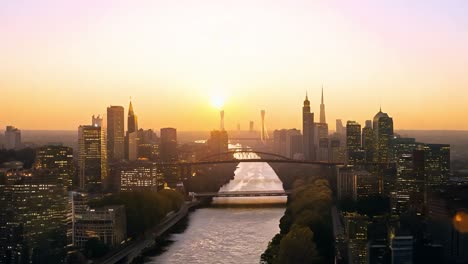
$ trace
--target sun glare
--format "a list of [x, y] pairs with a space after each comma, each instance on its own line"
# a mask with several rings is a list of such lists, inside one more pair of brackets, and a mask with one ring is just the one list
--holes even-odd
[[225, 101], [225, 96], [224, 96], [220, 94], [213, 94], [211, 98], [211, 102], [212, 106], [219, 110], [221, 110], [224, 105]]

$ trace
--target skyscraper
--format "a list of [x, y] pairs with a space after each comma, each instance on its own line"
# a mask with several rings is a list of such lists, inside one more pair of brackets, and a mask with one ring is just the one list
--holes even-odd
[[391, 154], [391, 141], [393, 137], [393, 118], [389, 117], [387, 113], [383, 113], [380, 108], [380, 110], [375, 116], [373, 120], [374, 139], [375, 149], [374, 161], [381, 163], [386, 163], [391, 162], [392, 155]]
[[73, 160], [73, 150], [71, 147], [67, 147], [58, 145], [49, 145], [38, 148], [36, 152], [36, 157], [34, 167], [38, 174], [42, 171], [42, 176], [46, 176], [50, 179], [55, 181], [65, 186], [71, 186], [73, 177], [76, 171]]
[[221, 110], [220, 113], [220, 130], [223, 131], [225, 130], [224, 121], [224, 110]]
[[303, 113], [303, 144], [304, 158], [307, 160], [315, 160], [314, 136], [314, 113], [311, 112], [310, 103], [308, 99], [307, 93], [306, 92], [306, 97], [304, 101], [302, 115]]
[[116, 160], [114, 161], [120, 160], [124, 158], [125, 151], [124, 124], [124, 108], [121, 106], [111, 106], [107, 108], [107, 144], [108, 150], [109, 160]]
[[363, 161], [364, 159], [364, 152], [362, 151], [361, 144], [361, 125], [358, 123], [354, 121], [349, 121], [347, 122], [346, 131], [346, 137], [347, 155], [347, 159], [350, 164], [355, 164]]
[[268, 135], [265, 122], [265, 112], [266, 114], [265, 110], [261, 110], [261, 122], [262, 126], [261, 131], [261, 140], [264, 142], [269, 138]]
[[326, 123], [325, 110], [324, 100], [323, 91], [323, 84], [322, 87], [322, 93], [321, 97], [320, 112], [320, 123], [324, 124]]
[[127, 122], [127, 133], [126, 137], [127, 149], [127, 155], [126, 155], [128, 160], [133, 161], [137, 159], [138, 157], [138, 128], [137, 117], [134, 112], [132, 104], [130, 100]]
[[94, 192], [102, 191], [102, 182], [107, 176], [107, 150], [104, 130], [101, 126], [102, 124], [102, 120], [99, 116], [95, 118], [93, 115], [92, 125], [88, 125], [80, 126], [78, 130], [78, 159], [80, 188], [85, 188], [89, 191]]
[[67, 207], [68, 203], [65, 186], [52, 178], [45, 178], [33, 171], [22, 171], [14, 170], [6, 173], [7, 182], [0, 185], [0, 263], [65, 263], [67, 239]]
[[5, 132], [5, 148], [8, 149], [16, 149], [21, 147], [21, 131], [18, 129], [12, 126], [7, 126]]
[[215, 130], [211, 132], [210, 138], [207, 142], [209, 148], [210, 154], [214, 155], [223, 153], [228, 151], [228, 135], [226, 131], [224, 130], [219, 131]]
[[160, 132], [160, 157], [163, 162], [172, 162], [177, 161], [178, 157], [177, 152], [177, 132], [175, 128], [162, 128]]
[[344, 127], [342, 123], [342, 120], [340, 119], [336, 119], [336, 133], [340, 135], [341, 135], [345, 134]]
[[362, 148], [365, 152], [365, 161], [368, 162], [373, 162], [374, 160], [374, 150], [375, 146], [374, 139], [374, 134], [372, 126], [372, 121], [370, 120], [366, 120], [365, 126], [362, 130]]
[[129, 107], [127, 123], [127, 132], [131, 133], [134, 132], [138, 131], [138, 128], [137, 117], [134, 112], [132, 103], [130, 100]]

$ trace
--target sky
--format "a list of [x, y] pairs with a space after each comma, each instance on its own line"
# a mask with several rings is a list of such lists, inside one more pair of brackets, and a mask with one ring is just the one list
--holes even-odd
[[108, 105], [123, 105], [127, 111], [130, 97], [142, 128], [176, 127], [180, 130], [211, 130], [219, 127], [219, 110], [212, 105], [213, 97], [223, 97], [226, 129], [236, 129], [238, 122], [242, 129], [248, 129], [249, 120], [260, 123], [260, 110], [265, 109], [267, 129], [284, 128], [301, 128], [301, 107], [307, 90], [317, 120], [322, 84], [324, 88], [327, 119], [331, 129], [335, 129], [335, 119], [356, 120], [362, 124], [372, 118], [380, 108], [394, 118], [395, 129], [437, 129], [468, 130], [468, 7], [468, 1], [433, 1], [429, 0], [399, 1], [350, 1], [240, 0], [236, 1], [214, 0], [136, 0], [132, 1], [104, 0], [40, 0], [7, 0], [0, 3], [0, 126], [13, 125], [21, 129], [76, 130], [79, 125], [90, 124], [92, 114], [105, 115]]

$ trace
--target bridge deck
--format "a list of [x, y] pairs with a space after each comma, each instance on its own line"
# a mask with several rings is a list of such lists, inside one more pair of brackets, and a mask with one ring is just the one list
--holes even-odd
[[289, 189], [285, 191], [243, 191], [221, 192], [210, 192], [198, 193], [194, 193], [194, 197], [198, 198], [209, 197], [251, 197], [272, 196], [286, 196], [292, 193]]

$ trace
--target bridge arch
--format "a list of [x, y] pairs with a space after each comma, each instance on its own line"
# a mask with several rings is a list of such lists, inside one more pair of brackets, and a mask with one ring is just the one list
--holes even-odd
[[[214, 154], [209, 155], [202, 158], [199, 161], [203, 162], [208, 161], [213, 161], [213, 159], [218, 158], [218, 160], [222, 157], [226, 157], [226, 156], [238, 153], [253, 153], [273, 157], [279, 160], [291, 161], [292, 159], [289, 158], [278, 154], [260, 151], [258, 151], [250, 149], [235, 149], [237, 150], [233, 150], [225, 152]], [[247, 161], [249, 160], [244, 160]]]

